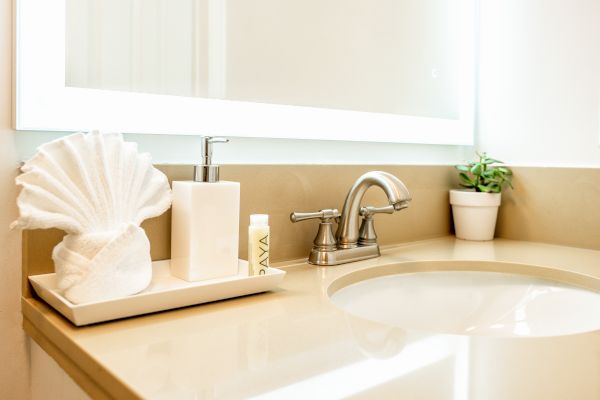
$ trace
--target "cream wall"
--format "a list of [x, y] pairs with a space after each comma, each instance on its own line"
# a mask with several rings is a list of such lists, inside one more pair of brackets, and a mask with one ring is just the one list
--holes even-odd
[[38, 346], [27, 339], [21, 327], [22, 320], [20, 307], [21, 287], [21, 236], [19, 231], [9, 231], [8, 226], [17, 216], [16, 201], [17, 189], [13, 182], [18, 170], [18, 160], [16, 146], [16, 136], [12, 127], [12, 0], [0, 0], [0, 275], [0, 399], [13, 400], [55, 400], [84, 400], [88, 398], [62, 369], [42, 350]]
[[0, 399], [26, 399], [30, 398], [29, 385], [29, 367], [26, 340], [21, 327], [20, 298], [21, 261], [20, 256], [20, 233], [8, 231], [8, 224], [15, 219], [17, 211], [15, 205], [16, 189], [13, 181], [17, 171], [17, 155], [14, 141], [15, 137], [11, 125], [12, 116], [11, 81], [12, 59], [12, 0], [0, 0], [0, 275]]
[[31, 376], [31, 400], [90, 400], [90, 398], [65, 372], [56, 362], [55, 360], [33, 341], [30, 342]]

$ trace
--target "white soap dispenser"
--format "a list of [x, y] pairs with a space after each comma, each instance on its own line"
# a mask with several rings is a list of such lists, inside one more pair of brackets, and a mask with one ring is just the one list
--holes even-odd
[[213, 143], [225, 143], [229, 141], [223, 138], [203, 137], [202, 142], [203, 159], [201, 164], [194, 166], [194, 181], [173, 181], [172, 186], [171, 269], [171, 275], [189, 281], [194, 281], [220, 278], [238, 274], [238, 250], [239, 232], [240, 186], [239, 182], [219, 181], [219, 166], [211, 163]]

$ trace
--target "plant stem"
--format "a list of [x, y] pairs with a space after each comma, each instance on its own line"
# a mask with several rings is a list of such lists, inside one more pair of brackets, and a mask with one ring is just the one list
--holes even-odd
[[482, 186], [484, 183], [484, 174], [486, 171], [487, 165], [483, 163], [483, 157], [480, 156], [480, 162], [482, 166], [481, 173], [480, 177], [479, 175], [480, 183]]

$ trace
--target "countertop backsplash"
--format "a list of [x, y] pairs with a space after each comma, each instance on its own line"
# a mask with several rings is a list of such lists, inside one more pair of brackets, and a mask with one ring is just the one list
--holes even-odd
[[[315, 211], [325, 208], [341, 208], [346, 195], [354, 181], [363, 173], [372, 170], [388, 171], [402, 180], [412, 194], [413, 200], [407, 210], [391, 215], [377, 216], [375, 225], [380, 244], [387, 245], [445, 236], [453, 233], [450, 207], [448, 203], [448, 190], [459, 185], [453, 166], [355, 165], [223, 165], [221, 171], [221, 179], [241, 182], [241, 200], [239, 258], [247, 258], [247, 229], [250, 213], [269, 213], [272, 233], [271, 259], [274, 263], [307, 257], [317, 230], [317, 221], [293, 225], [289, 220], [289, 214], [294, 211]], [[600, 200], [600, 168], [564, 168], [514, 167], [514, 190], [503, 191], [504, 199], [500, 208], [496, 237], [518, 240], [541, 242], [600, 250], [600, 208], [596, 206]], [[23, 292], [25, 296], [31, 296], [27, 276], [52, 272], [54, 268], [51, 258], [52, 248], [62, 239], [63, 233], [57, 230], [23, 231]], [[142, 225], [150, 239], [152, 260], [170, 259], [170, 210], [159, 217], [145, 221]], [[192, 178], [193, 165], [157, 165], [172, 180], [187, 180]], [[377, 206], [386, 205], [384, 193], [376, 187], [368, 191], [364, 204]]]

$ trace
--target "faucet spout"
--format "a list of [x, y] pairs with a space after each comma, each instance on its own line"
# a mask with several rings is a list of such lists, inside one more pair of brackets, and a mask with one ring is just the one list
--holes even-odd
[[350, 190], [345, 200], [338, 229], [336, 235], [338, 248], [345, 249], [357, 247], [359, 232], [359, 222], [361, 202], [367, 190], [372, 186], [379, 186], [385, 193], [388, 199], [390, 205], [392, 205], [396, 211], [406, 208], [411, 200], [411, 196], [405, 185], [395, 176], [386, 172], [380, 171], [371, 171], [360, 176]]

